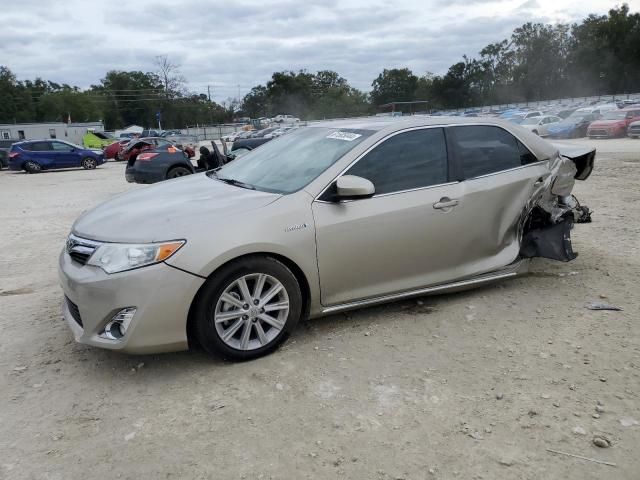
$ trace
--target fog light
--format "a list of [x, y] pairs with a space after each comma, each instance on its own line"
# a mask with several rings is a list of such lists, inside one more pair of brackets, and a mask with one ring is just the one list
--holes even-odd
[[128, 307], [121, 310], [115, 315], [112, 318], [105, 327], [103, 332], [99, 335], [102, 337], [111, 340], [119, 340], [124, 336], [137, 310], [135, 307]]

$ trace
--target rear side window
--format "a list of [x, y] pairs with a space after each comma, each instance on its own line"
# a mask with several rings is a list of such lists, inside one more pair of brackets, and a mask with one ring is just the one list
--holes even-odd
[[397, 134], [376, 147], [356, 163], [346, 174], [359, 176], [369, 180], [375, 185], [375, 194], [383, 194], [440, 184], [447, 182], [447, 152], [443, 129], [439, 128], [416, 130]]
[[28, 150], [33, 151], [49, 151], [51, 150], [51, 146], [49, 142], [32, 142], [34, 143], [27, 144], [22, 148]]
[[464, 178], [469, 179], [514, 168], [537, 161], [536, 157], [512, 135], [504, 129], [494, 126], [460, 126], [451, 128], [454, 134], [454, 145], [463, 170]]

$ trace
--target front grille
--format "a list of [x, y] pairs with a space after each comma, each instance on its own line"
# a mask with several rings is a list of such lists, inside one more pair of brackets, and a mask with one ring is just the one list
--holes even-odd
[[78, 306], [74, 303], [66, 296], [65, 295], [65, 300], [67, 304], [67, 306], [73, 318], [79, 326], [83, 327], [82, 319], [79, 310]]
[[608, 130], [602, 129], [593, 129], [589, 131], [589, 136], [608, 136], [609, 134]]
[[73, 251], [69, 253], [70, 257], [77, 262], [82, 264], [84, 266], [90, 257], [90, 254], [82, 253], [75, 251]]
[[93, 253], [100, 245], [98, 242], [96, 242], [80, 238], [73, 235], [70, 235], [67, 240], [66, 247], [66, 251], [73, 260], [82, 265], [85, 265]]

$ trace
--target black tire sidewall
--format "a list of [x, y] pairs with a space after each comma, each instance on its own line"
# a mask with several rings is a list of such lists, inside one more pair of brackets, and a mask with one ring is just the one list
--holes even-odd
[[176, 171], [177, 170], [183, 170], [188, 173], [184, 174], [186, 175], [180, 175], [183, 176], [190, 175], [192, 172], [186, 167], [181, 166], [177, 166], [170, 169], [167, 173], [166, 178], [169, 179], [175, 178], [179, 178], [181, 176], [172, 176], [172, 173]]
[[[194, 309], [195, 331], [200, 345], [210, 354], [230, 360], [239, 361], [249, 360], [261, 357], [274, 351], [287, 339], [296, 326], [302, 314], [302, 296], [300, 286], [294, 274], [284, 264], [272, 257], [254, 256], [244, 258], [223, 267], [212, 275], [205, 284], [200, 293]], [[246, 351], [235, 349], [229, 346], [219, 337], [213, 321], [215, 309], [219, 298], [228, 285], [238, 278], [252, 273], [262, 273], [272, 276], [282, 283], [287, 292], [289, 299], [289, 313], [284, 327], [280, 333], [271, 343], [258, 349]]]
[[[37, 163], [32, 161], [28, 161], [24, 163], [24, 168], [26, 172], [31, 174], [38, 173], [42, 170], [42, 167]], [[33, 169], [31, 165], [34, 165], [40, 167]]]

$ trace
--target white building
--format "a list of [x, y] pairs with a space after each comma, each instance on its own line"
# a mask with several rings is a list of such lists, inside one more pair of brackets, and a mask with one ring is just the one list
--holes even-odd
[[82, 137], [89, 131], [104, 131], [104, 124], [100, 121], [98, 122], [70, 123], [54, 122], [44, 123], [0, 124], [0, 139], [9, 140], [13, 139], [18, 140], [27, 140], [55, 138], [77, 144], [82, 144]]
[[114, 131], [114, 135], [117, 139], [121, 134], [126, 133], [132, 133], [138, 135], [139, 135], [143, 132], [144, 128], [140, 126], [134, 125], [129, 125], [123, 129]]

